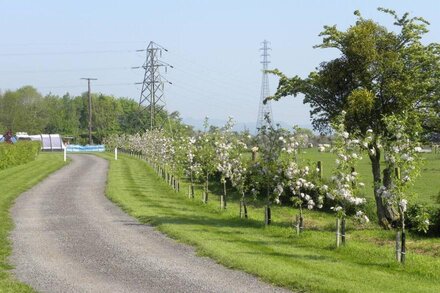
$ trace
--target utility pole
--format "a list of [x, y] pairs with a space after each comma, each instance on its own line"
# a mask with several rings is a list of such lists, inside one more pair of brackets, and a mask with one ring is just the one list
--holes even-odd
[[91, 92], [91, 88], [90, 81], [93, 80], [97, 80], [97, 78], [80, 78], [83, 80], [87, 80], [88, 82], [88, 107], [89, 119], [88, 123], [89, 141], [89, 145], [91, 145], [93, 144], [92, 135], [92, 107]]
[[173, 84], [161, 75], [161, 68], [163, 67], [166, 73], [168, 67], [173, 68], [173, 66], [158, 59], [162, 57], [162, 51], [169, 51], [155, 42], [151, 41], [146, 49], [141, 50], [137, 50], [137, 52], [146, 52], [146, 56], [145, 63], [140, 67], [133, 67], [133, 69], [142, 68], [144, 69], [144, 81], [135, 84], [142, 84], [141, 94], [139, 100], [139, 107], [148, 110], [150, 114], [150, 130], [158, 126], [156, 119], [157, 113], [165, 107], [164, 92], [164, 83]]
[[259, 63], [263, 63], [262, 76], [262, 80], [260, 100], [258, 113], [257, 124], [257, 130], [263, 126], [269, 126], [269, 123], [273, 123], [273, 116], [270, 101], [267, 101], [265, 105], [263, 102], [270, 94], [269, 91], [269, 83], [267, 71], [268, 69], [268, 65], [270, 62], [268, 59], [269, 56], [268, 51], [272, 49], [267, 46], [271, 43], [266, 40], [262, 41], [262, 48], [259, 49], [262, 51], [261, 57], [264, 59]]

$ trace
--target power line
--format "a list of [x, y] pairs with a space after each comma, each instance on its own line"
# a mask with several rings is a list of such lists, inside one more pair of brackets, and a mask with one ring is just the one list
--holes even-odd
[[69, 51], [47, 52], [37, 52], [33, 53], [29, 52], [23, 53], [12, 52], [8, 53], [0, 53], [0, 56], [6, 56], [10, 57], [15, 56], [35, 56], [56, 55], [76, 55], [93, 54], [97, 54], [118, 53], [132, 53], [135, 51], [133, 50], [89, 50], [87, 51]]
[[176, 71], [180, 71], [184, 73], [186, 78], [189, 75], [191, 75], [197, 79], [198, 81], [203, 80], [207, 81], [210, 85], [214, 85], [221, 88], [229, 90], [233, 89], [236, 91], [241, 91], [242, 95], [250, 98], [251, 101], [255, 98], [248, 92], [252, 92], [257, 90], [257, 88], [245, 88], [241, 85], [234, 84], [229, 81], [224, 81], [213, 78], [210, 78], [209, 76], [197, 73], [183, 69], [179, 67], [175, 67]]
[[196, 94], [196, 95], [204, 97], [205, 100], [208, 101], [212, 100], [213, 98], [220, 104], [225, 104], [225, 103], [236, 106], [243, 105], [238, 103], [233, 103], [233, 101], [238, 101], [236, 100], [229, 100], [225, 99], [225, 95], [224, 91], [217, 91], [217, 92], [206, 90], [200, 89], [196, 87], [190, 86], [185, 86], [184, 84], [180, 84], [176, 82], [174, 84], [173, 82], [173, 87], [176, 87], [190, 93]]
[[[242, 80], [242, 76], [237, 74], [236, 73], [237, 70], [231, 70], [230, 67], [224, 71], [218, 68], [214, 68], [213, 66], [209, 66], [205, 64], [197, 62], [199, 61], [197, 60], [187, 58], [184, 54], [180, 54], [173, 51], [170, 55], [175, 55], [177, 56], [179, 61], [186, 63], [186, 68], [190, 67], [194, 67], [199, 71], [203, 71], [208, 74], [216, 73], [217, 76], [221, 75], [221, 76], [225, 77], [229, 80], [234, 80], [238, 81], [243, 84], [244, 83], [248, 83], [248, 81]], [[251, 87], [255, 86], [252, 83]]]
[[[172, 61], [177, 65], [181, 65], [176, 67], [176, 69], [183, 68], [189, 71], [192, 66], [196, 71], [202, 73], [192, 73], [197, 74], [205, 77], [211, 77], [215, 74], [215, 79], [224, 82], [231, 84], [235, 83], [234, 87], [235, 86], [246, 87], [249, 89], [253, 89], [258, 85], [249, 82], [249, 81], [243, 79], [243, 76], [234, 73], [234, 69], [227, 72], [222, 71], [212, 67], [213, 66], [200, 65], [195, 61], [189, 61], [189, 59], [179, 57], [179, 60]], [[179, 63], [184, 61], [185, 65]]]
[[[52, 89], [67, 88], [81, 88], [84, 86], [80, 84], [71, 84], [69, 85], [60, 85], [46, 86], [36, 87], [39, 89], [49, 89], [54, 88]], [[115, 86], [133, 86], [133, 83], [131, 82], [128, 82], [124, 83], [110, 83], [94, 84], [94, 87]]]
[[[2, 48], [7, 47], [17, 47], [24, 46], [28, 48], [32, 46], [63, 45], [74, 46], [84, 46], [85, 41], [83, 40], [81, 41], [73, 41], [65, 42], [61, 41], [55, 42], [56, 41], [46, 42], [39, 42], [17, 43], [3, 43], [3, 41], [0, 45]], [[116, 41], [114, 40], [110, 41], [106, 41], [86, 40], [87, 44], [137, 44], [144, 43], [144, 41], [136, 41], [122, 40]]]
[[124, 70], [128, 70], [132, 68], [128, 67], [103, 67], [101, 68], [87, 68], [79, 69], [81, 68], [69, 69], [56, 69], [36, 70], [0, 70], [0, 73], [8, 73], [6, 74], [16, 73], [20, 74], [27, 73], [39, 73], [43, 72], [47, 73], [54, 72], [54, 73], [59, 72], [69, 72], [90, 71], [103, 71]]

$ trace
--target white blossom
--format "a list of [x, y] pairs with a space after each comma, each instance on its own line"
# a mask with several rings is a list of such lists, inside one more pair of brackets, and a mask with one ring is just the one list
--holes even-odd
[[407, 205], [408, 203], [406, 199], [401, 199], [399, 203], [400, 209], [401, 207], [402, 212], [406, 212], [407, 208]]

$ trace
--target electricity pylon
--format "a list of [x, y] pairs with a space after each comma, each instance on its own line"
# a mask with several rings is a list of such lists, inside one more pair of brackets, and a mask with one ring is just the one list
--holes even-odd
[[[150, 130], [158, 126], [156, 119], [157, 114], [165, 107], [164, 88], [164, 83], [172, 84], [160, 74], [163, 68], [166, 72], [168, 67], [174, 68], [167, 63], [158, 59], [162, 57], [162, 51], [168, 52], [165, 48], [152, 41], [151, 41], [146, 49], [136, 51], [141, 52], [146, 51], [146, 57], [145, 62], [142, 67], [144, 70], [144, 78], [143, 82], [135, 84], [142, 84], [141, 94], [139, 100], [139, 106], [142, 110], [145, 109], [149, 111], [150, 115]], [[137, 69], [141, 67], [133, 67]]]
[[263, 102], [270, 94], [269, 91], [269, 83], [267, 69], [268, 71], [268, 65], [270, 62], [268, 59], [269, 56], [268, 51], [272, 49], [267, 46], [271, 43], [266, 40], [264, 40], [260, 49], [262, 52], [261, 56], [263, 61], [259, 62], [263, 64], [262, 75], [262, 79], [260, 100], [258, 114], [257, 123], [256, 128], [257, 126], [257, 131], [263, 126], [269, 126], [269, 123], [272, 123], [273, 117], [271, 105], [270, 101], [267, 101], [265, 105]]

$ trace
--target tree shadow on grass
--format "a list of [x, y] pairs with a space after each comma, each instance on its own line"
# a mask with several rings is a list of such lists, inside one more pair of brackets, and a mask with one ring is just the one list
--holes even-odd
[[159, 224], [166, 224], [189, 225], [198, 225], [212, 227], [217, 227], [240, 228], [246, 229], [249, 228], [258, 228], [264, 225], [257, 221], [251, 220], [229, 219], [215, 218], [203, 216], [199, 216], [191, 215], [192, 216], [184, 215], [179, 216], [169, 213], [167, 217], [164, 212], [160, 215], [142, 216], [138, 216], [139, 222], [153, 222]]
[[259, 255], [264, 254], [264, 255], [277, 257], [291, 259], [299, 259], [311, 261], [322, 261], [335, 263], [339, 261], [338, 260], [327, 256], [322, 255], [310, 254], [301, 254], [292, 252], [292, 253], [269, 252], [259, 253], [258, 253], [250, 251], [248, 252], [239, 252], [235, 254], [240, 255]]

